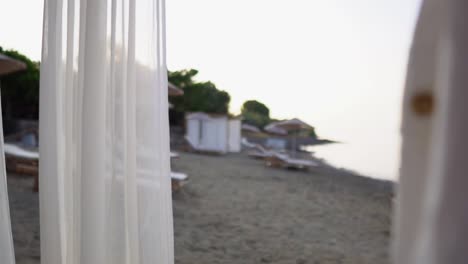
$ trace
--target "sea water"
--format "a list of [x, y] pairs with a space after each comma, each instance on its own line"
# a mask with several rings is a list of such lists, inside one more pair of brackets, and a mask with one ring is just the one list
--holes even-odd
[[340, 143], [321, 145], [308, 147], [307, 150], [312, 151], [315, 157], [323, 159], [328, 163], [336, 167], [346, 169], [357, 173], [364, 176], [381, 179], [394, 181], [398, 181], [398, 174], [400, 159], [400, 138], [398, 134], [394, 133], [390, 133], [385, 137], [379, 137], [379, 139], [356, 140], [352, 140]]

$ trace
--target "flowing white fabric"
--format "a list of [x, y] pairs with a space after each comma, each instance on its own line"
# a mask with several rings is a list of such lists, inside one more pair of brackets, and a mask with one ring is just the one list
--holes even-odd
[[5, 264], [15, 264], [15, 257], [14, 253], [11, 226], [9, 207], [9, 202], [7, 188], [6, 170], [5, 161], [4, 147], [3, 132], [3, 124], [2, 120], [1, 107], [0, 108], [0, 263]]
[[40, 188], [41, 262], [49, 264], [138, 264], [173, 263], [173, 236], [169, 157], [167, 74], [165, 58], [164, 0], [45, 0], [43, 51], [41, 67], [40, 114]]
[[402, 161], [395, 219], [394, 264], [425, 264], [466, 263], [468, 258], [466, 247], [468, 243], [468, 204], [466, 200], [468, 181], [468, 117], [467, 112], [468, 88], [468, 20], [466, 16], [468, 2], [463, 0], [427, 0], [423, 4], [418, 24], [416, 29], [408, 67], [407, 85], [404, 98], [402, 135], [403, 135]]

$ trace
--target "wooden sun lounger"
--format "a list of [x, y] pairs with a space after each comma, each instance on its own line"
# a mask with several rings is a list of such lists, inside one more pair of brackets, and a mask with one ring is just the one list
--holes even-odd
[[26, 175], [30, 175], [34, 177], [33, 191], [36, 192], [38, 191], [39, 183], [38, 174], [39, 158], [39, 154], [34, 151], [25, 150], [13, 144], [5, 143], [4, 146], [5, 156], [6, 170], [14, 173]]
[[[172, 186], [172, 191], [177, 191], [181, 189], [183, 185], [185, 185], [188, 181], [188, 175], [184, 173], [176, 172], [171, 171], [170, 173]], [[170, 154], [171, 159], [176, 159], [180, 158], [180, 155], [178, 153], [174, 152], [171, 151]]]
[[295, 169], [306, 170], [312, 167], [315, 167], [319, 165], [315, 162], [310, 160], [300, 159], [290, 158], [289, 156], [282, 154], [276, 153], [272, 153], [274, 154], [269, 157], [265, 158], [265, 162], [266, 166], [270, 167], [279, 168], [286, 168]]
[[177, 191], [181, 189], [183, 185], [185, 185], [188, 181], [188, 175], [183, 173], [170, 171], [172, 172], [170, 174], [171, 178], [172, 188], [173, 191]]
[[251, 157], [258, 159], [264, 159], [265, 163], [268, 167], [281, 168], [304, 169], [308, 169], [319, 165], [315, 162], [310, 160], [292, 158], [287, 155], [276, 152], [277, 151], [268, 150], [261, 145], [256, 143], [253, 150], [249, 151], [248, 154]]
[[[37, 152], [25, 150], [15, 145], [6, 143], [5, 146], [5, 153], [6, 167], [7, 171], [13, 172], [18, 174], [31, 175], [34, 177], [34, 182], [33, 191], [37, 192], [39, 187], [38, 170], [39, 155]], [[178, 191], [188, 180], [187, 174], [176, 172], [171, 172], [172, 191]], [[171, 153], [171, 157], [174, 156], [172, 152]], [[178, 154], [175, 156], [178, 157]]]
[[264, 159], [269, 157], [273, 155], [274, 152], [266, 149], [261, 145], [260, 144], [256, 144], [253, 148], [255, 148], [247, 153], [248, 155], [249, 156], [256, 159]]
[[241, 140], [242, 147], [243, 146], [248, 148], [252, 148], [256, 147], [257, 144], [248, 142], [248, 140], [247, 139], [243, 137]]

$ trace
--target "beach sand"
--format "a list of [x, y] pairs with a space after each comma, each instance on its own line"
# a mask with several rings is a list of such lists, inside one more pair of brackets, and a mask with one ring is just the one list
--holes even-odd
[[[210, 156], [181, 153], [180, 159], [173, 161], [173, 170], [188, 173], [191, 180], [178, 192], [173, 195], [176, 264], [211, 263], [235, 264], [264, 263], [320, 263], [326, 264], [337, 263], [366, 264], [389, 263], [388, 256], [392, 193], [392, 183], [351, 175], [350, 173], [324, 166], [307, 172], [266, 168], [261, 161], [251, 159], [243, 154], [231, 154], [223, 156]], [[37, 194], [31, 193], [32, 179], [12, 175], [8, 177], [12, 220], [18, 264], [39, 263], [39, 240], [38, 199]]]

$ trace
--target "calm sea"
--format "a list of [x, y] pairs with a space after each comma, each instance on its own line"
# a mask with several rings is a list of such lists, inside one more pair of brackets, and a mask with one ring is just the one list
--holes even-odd
[[358, 173], [364, 176], [381, 179], [396, 181], [398, 180], [398, 172], [400, 160], [400, 139], [398, 135], [390, 135], [379, 140], [355, 141], [309, 147], [308, 150], [313, 152], [315, 157], [324, 159], [330, 164], [340, 168], [344, 168]]

